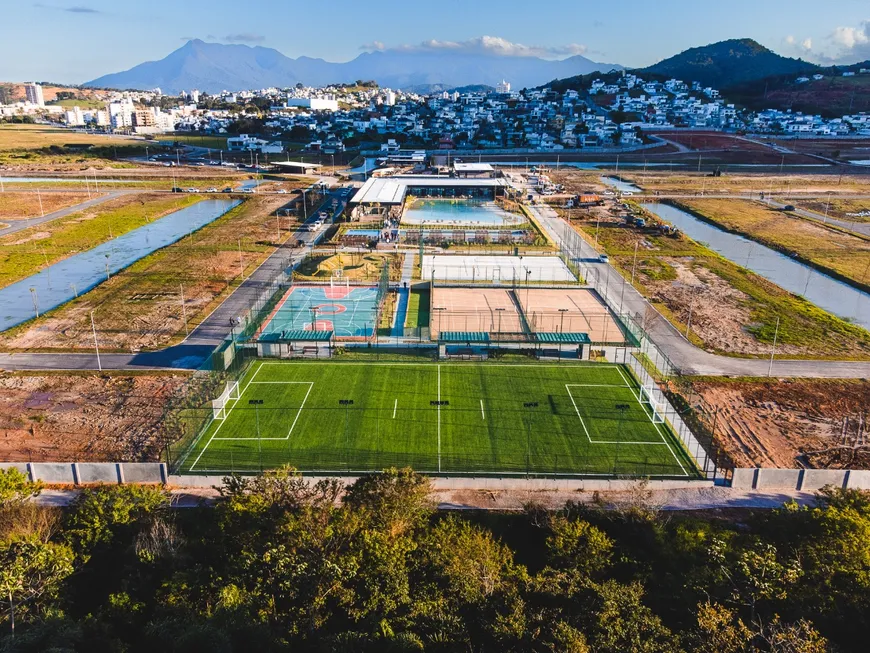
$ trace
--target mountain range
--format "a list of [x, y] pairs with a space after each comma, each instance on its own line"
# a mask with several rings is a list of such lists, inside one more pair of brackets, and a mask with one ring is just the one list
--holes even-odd
[[351, 61], [338, 63], [303, 56], [296, 58], [287, 57], [275, 49], [257, 46], [219, 44], [193, 39], [161, 60], [140, 64], [126, 71], [106, 75], [85, 83], [86, 87], [146, 90], [159, 87], [168, 95], [195, 88], [209, 93], [241, 89], [292, 86], [299, 83], [309, 86], [324, 86], [335, 83], [349, 83], [358, 80], [373, 80], [383, 87], [424, 90], [432, 86], [453, 87], [477, 84], [495, 85], [503, 79], [509, 80], [515, 88], [531, 87], [555, 78], [623, 68], [617, 64], [598, 63], [579, 55], [560, 60], [550, 60], [532, 56], [507, 56], [484, 53], [464, 53], [388, 50], [362, 53]]

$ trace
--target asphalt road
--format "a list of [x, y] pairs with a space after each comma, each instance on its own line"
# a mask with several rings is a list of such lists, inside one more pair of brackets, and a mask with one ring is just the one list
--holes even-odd
[[[769, 359], [746, 359], [718, 355], [707, 352], [693, 345], [669, 322], [630, 284], [609, 264], [594, 262], [598, 257], [598, 252], [590, 245], [581, 239], [581, 255], [588, 260], [583, 263], [595, 271], [599, 292], [607, 298], [611, 306], [633, 315], [646, 316], [645, 323], [649, 337], [681, 372], [688, 375], [743, 376], [763, 377], [769, 375], [779, 377], [832, 378], [870, 378], [870, 361], [775, 360], [771, 370]], [[539, 205], [532, 208], [542, 225], [556, 242], [560, 243], [567, 237], [573, 237], [573, 229], [550, 208]]]

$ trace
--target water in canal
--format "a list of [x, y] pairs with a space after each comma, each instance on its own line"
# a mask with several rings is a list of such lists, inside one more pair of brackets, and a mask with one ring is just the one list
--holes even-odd
[[870, 329], [870, 295], [799, 262], [790, 257], [742, 236], [730, 233], [703, 221], [680, 209], [666, 204], [643, 203], [644, 208], [679, 228], [694, 240], [702, 242], [715, 252], [773, 282], [783, 288], [844, 319]]
[[79, 254], [64, 259], [33, 275], [0, 290], [0, 332], [34, 317], [38, 307], [39, 314], [61, 305], [106, 280], [107, 274], [112, 275], [151, 253], [176, 241], [216, 219], [241, 202], [239, 200], [219, 199], [208, 199], [177, 211]]

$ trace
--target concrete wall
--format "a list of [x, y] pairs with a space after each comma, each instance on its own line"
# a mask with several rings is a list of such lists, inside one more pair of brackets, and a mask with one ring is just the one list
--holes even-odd
[[865, 489], [870, 489], [870, 471], [860, 470], [785, 469], [767, 468], [738, 468], [733, 471], [731, 487], [737, 489], [776, 490], [792, 490], [810, 492], [814, 492], [828, 485], [840, 488]]
[[14, 467], [26, 474], [31, 481], [41, 481], [47, 484], [71, 485], [137, 483], [166, 483], [168, 474], [165, 464], [161, 463], [0, 463], [0, 469]]

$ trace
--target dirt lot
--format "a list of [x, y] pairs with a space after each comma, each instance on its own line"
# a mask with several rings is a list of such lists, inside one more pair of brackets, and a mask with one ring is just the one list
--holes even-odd
[[870, 381], [851, 381], [789, 380], [777, 381], [704, 380], [693, 382], [693, 388], [704, 400], [711, 414], [715, 414], [717, 439], [737, 466], [836, 468], [870, 469], [870, 447], [867, 420], [870, 409]]
[[[762, 355], [770, 352], [770, 345], [757, 340], [745, 327], [753, 321], [749, 296], [691, 258], [662, 258], [661, 262], [672, 267], [677, 277], [672, 280], [647, 280], [645, 284], [652, 302], [665, 305], [679, 323], [688, 325], [694, 335], [701, 339], [707, 349], [744, 355]], [[802, 354], [804, 348], [781, 344], [777, 350], [781, 356]]]
[[183, 374], [145, 376], [52, 374], [36, 375], [0, 374], [0, 461], [154, 461], [159, 456], [160, 444], [157, 438], [165, 404], [188, 378]]
[[[239, 282], [243, 267], [245, 277], [275, 248], [278, 235], [275, 211], [288, 201], [290, 196], [252, 196], [244, 203], [195, 233], [140, 260], [87, 293], [40, 318], [3, 333], [0, 337], [0, 347], [11, 349], [90, 348], [90, 314], [93, 310], [101, 350], [134, 351], [163, 347], [185, 333], [184, 316], [188, 321], [188, 328], [193, 329]], [[286, 242], [291, 236], [289, 219], [282, 218], [281, 240]], [[184, 314], [181, 309], [182, 283], [184, 296]]]
[[[43, 212], [46, 214], [81, 203], [89, 199], [88, 194], [79, 192], [61, 193], [43, 193], [5, 192], [0, 194], [0, 220], [9, 221], [39, 217]], [[92, 195], [93, 198], [99, 195]]]

